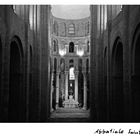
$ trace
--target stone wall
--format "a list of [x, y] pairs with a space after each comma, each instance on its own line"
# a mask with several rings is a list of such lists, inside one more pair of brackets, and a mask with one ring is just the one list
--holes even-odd
[[[36, 9], [38, 15], [34, 21], [34, 29], [30, 29], [29, 17], [29, 13], [31, 6], [21, 6], [23, 7], [17, 5], [16, 8], [21, 10], [19, 15], [18, 11], [14, 10], [12, 5], [2, 6], [1, 4], [0, 9], [0, 35], [2, 51], [0, 58], [1, 58], [1, 69], [0, 78], [1, 82], [0, 89], [0, 121], [13, 121], [15, 120], [11, 120], [9, 102], [11, 97], [20, 97], [15, 101], [19, 102], [16, 104], [19, 106], [17, 119], [16, 121], [46, 121], [48, 117], [49, 113], [48, 100], [49, 102], [49, 63], [45, 63], [48, 61], [49, 53], [48, 49], [49, 47], [48, 31], [49, 21], [49, 10], [50, 12], [49, 6], [34, 6], [34, 9]], [[9, 87], [10, 83], [10, 62], [11, 64], [10, 48], [11, 42], [17, 39], [17, 43], [19, 43], [20, 52], [23, 56], [18, 58], [22, 61], [20, 69], [21, 69], [20, 78], [20, 93], [13, 93], [11, 90], [12, 94], [11, 96]], [[43, 84], [48, 85], [47, 87]], [[44, 87], [42, 90], [42, 86]], [[14, 112], [12, 115], [14, 116]], [[40, 28], [40, 30], [37, 29]]]
[[[96, 35], [97, 29], [97, 22], [100, 17], [98, 13], [98, 6], [91, 6], [91, 46], [94, 46], [94, 48], [91, 47], [91, 64], [90, 62], [91, 68], [90, 70], [91, 74], [91, 86], [94, 88], [91, 91], [93, 95], [91, 95], [91, 117], [92, 119], [96, 118], [96, 121], [135, 121], [133, 114], [134, 102], [132, 96], [132, 89], [131, 85], [132, 83], [131, 79], [132, 73], [132, 66], [134, 62], [132, 62], [132, 57], [136, 57], [132, 53], [132, 44], [135, 31], [140, 19], [139, 16], [139, 6], [127, 6], [122, 6], [122, 10], [115, 15], [114, 10], [115, 6], [107, 6], [107, 27], [102, 33], [100, 32], [99, 36]], [[121, 61], [123, 65], [123, 69], [122, 73], [123, 75], [122, 79], [123, 83], [118, 87], [122, 86], [123, 91], [119, 96], [117, 93], [117, 89], [115, 89], [116, 85], [112, 84], [117, 81], [113, 78], [114, 76], [114, 70], [116, 71], [117, 68], [114, 69], [114, 63], [116, 66], [116, 54], [115, 54], [119, 47], [119, 46], [114, 45], [118, 37], [122, 45], [122, 49], [123, 57]], [[115, 104], [120, 104], [122, 103], [121, 108], [117, 108], [120, 106], [115, 106]], [[120, 51], [118, 59], [122, 56]], [[115, 118], [114, 114], [118, 115], [118, 118]], [[121, 109], [123, 110], [121, 113]]]

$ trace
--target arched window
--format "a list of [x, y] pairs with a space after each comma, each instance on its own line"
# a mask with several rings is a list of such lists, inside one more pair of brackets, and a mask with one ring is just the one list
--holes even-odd
[[74, 24], [70, 24], [69, 27], [69, 32], [68, 30], [69, 34], [74, 34], [75, 32], [75, 28]]
[[69, 52], [72, 53], [74, 52], [74, 44], [75, 43], [71, 42], [69, 44]]
[[112, 85], [113, 89], [112, 96], [112, 110], [111, 114], [112, 116], [112, 120], [116, 121], [116, 120], [118, 121], [123, 120], [124, 115], [123, 114], [124, 112], [123, 107], [124, 101], [123, 84], [123, 45], [121, 40], [120, 37], [117, 37], [115, 41], [113, 46], [112, 57]]
[[[23, 73], [22, 68], [23, 70], [23, 52], [22, 43], [19, 37], [18, 36], [14, 36], [10, 44], [10, 57], [9, 74], [9, 102], [8, 111], [9, 121], [16, 122], [14, 121], [18, 121], [24, 119], [25, 116], [22, 114], [25, 114], [23, 107], [25, 106], [25, 102], [22, 100], [21, 100], [23, 96], [23, 91], [22, 91], [24, 87], [23, 84]], [[21, 102], [22, 101], [24, 102]]]
[[54, 52], [56, 52], [57, 48], [57, 41], [55, 40], [53, 40], [53, 44]]

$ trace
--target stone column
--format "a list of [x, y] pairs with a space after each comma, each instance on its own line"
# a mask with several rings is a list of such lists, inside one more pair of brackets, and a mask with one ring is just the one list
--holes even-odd
[[83, 109], [85, 109], [86, 111], [87, 107], [87, 81], [86, 72], [83, 72], [84, 82], [84, 102]]
[[54, 75], [52, 71], [51, 76], [51, 88], [50, 101], [50, 109], [51, 113], [53, 110], [52, 105], [53, 95], [54, 89], [53, 85]]
[[78, 72], [75, 72], [75, 101], [78, 102]]
[[68, 100], [68, 71], [65, 71], [65, 101]]
[[56, 77], [56, 110], [59, 106], [59, 72], [57, 72]]

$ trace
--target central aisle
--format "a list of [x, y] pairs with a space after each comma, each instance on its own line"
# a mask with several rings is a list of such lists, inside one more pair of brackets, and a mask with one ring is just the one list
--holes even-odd
[[50, 122], [89, 122], [89, 120], [90, 114], [89, 116], [90, 111], [89, 110], [85, 110], [77, 108], [58, 108], [58, 109], [51, 113], [50, 120]]

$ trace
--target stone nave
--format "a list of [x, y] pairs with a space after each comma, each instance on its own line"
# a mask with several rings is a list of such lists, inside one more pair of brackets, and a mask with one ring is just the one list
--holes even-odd
[[139, 96], [140, 88], [140, 66], [139, 62], [140, 58], [140, 49], [138, 48], [140, 45], [140, 6], [132, 5], [89, 5], [89, 11], [90, 15], [84, 18], [70, 19], [66, 19], [54, 16], [52, 13], [52, 6], [48, 5], [0, 5], [0, 121], [3, 122], [140, 122], [140, 116], [139, 110], [140, 106], [140, 94]]

